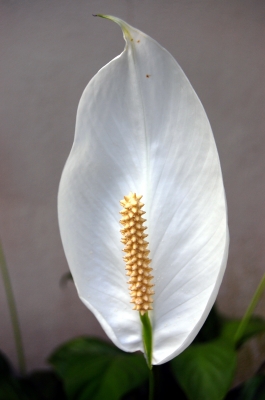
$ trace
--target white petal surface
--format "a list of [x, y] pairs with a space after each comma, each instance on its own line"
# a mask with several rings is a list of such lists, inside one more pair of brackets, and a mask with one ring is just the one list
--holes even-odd
[[96, 316], [106, 332], [116, 345], [126, 351], [143, 350], [140, 319], [137, 312], [133, 311], [127, 286], [120, 233], [119, 214], [119, 201], [131, 191], [142, 194], [145, 206], [155, 287], [154, 310], [151, 315], [154, 339], [153, 364], [159, 364], [169, 360], [186, 348], [200, 329], [216, 297], [226, 265], [228, 246], [227, 213], [220, 164], [214, 140], [206, 114], [197, 96], [180, 67], [169, 53], [148, 36], [117, 19], [113, 18], [123, 28], [126, 44], [124, 52], [100, 70], [89, 83], [82, 96], [78, 109], [74, 144], [62, 175], [59, 191], [59, 224], [65, 252], [80, 298]]

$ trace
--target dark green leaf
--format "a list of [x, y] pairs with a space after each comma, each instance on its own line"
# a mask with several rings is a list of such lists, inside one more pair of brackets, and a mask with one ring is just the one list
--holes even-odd
[[265, 377], [262, 375], [256, 375], [244, 384], [241, 392], [240, 399], [245, 400], [264, 400], [265, 398]]
[[57, 372], [62, 378], [67, 395], [70, 400], [100, 400], [104, 399], [113, 400], [118, 400], [126, 393], [143, 383], [148, 377], [148, 368], [146, 362], [142, 354], [132, 354], [123, 352], [112, 345], [93, 338], [79, 338], [66, 343], [53, 353], [49, 360]]
[[27, 379], [39, 394], [39, 398], [43, 400], [66, 400], [66, 395], [64, 392], [62, 382], [56, 374], [52, 371], [38, 371], [29, 375]]
[[17, 400], [19, 399], [24, 400], [28, 400], [28, 396], [26, 394], [24, 395], [21, 389], [21, 386], [19, 382], [13, 375], [13, 370], [11, 365], [6, 357], [3, 353], [0, 353], [0, 400]]
[[42, 400], [38, 393], [29, 383], [26, 378], [22, 379], [17, 378], [13, 376], [9, 376], [2, 379], [0, 379], [0, 400]]
[[232, 390], [231, 391], [226, 398], [226, 400], [264, 400], [265, 398], [265, 379], [264, 375], [256, 375], [250, 379], [246, 382]]
[[236, 365], [236, 353], [232, 344], [220, 339], [218, 339], [208, 343], [196, 344], [190, 346], [182, 353], [170, 362], [173, 369], [174, 374], [180, 385], [190, 400], [221, 400], [226, 394], [230, 386], [234, 376]]
[[7, 376], [11, 375], [12, 371], [12, 367], [7, 358], [1, 351], [0, 354], [0, 379], [2, 379]]
[[62, 384], [59, 378], [51, 371], [46, 371], [36, 372], [28, 376], [20, 377], [15, 374], [12, 367], [5, 356], [0, 351], [0, 400], [66, 400], [66, 395], [64, 395]]
[[38, 373], [41, 374], [46, 375], [46, 378], [42, 377], [43, 378], [38, 377], [36, 380], [36, 376], [31, 375], [30, 377], [19, 378], [12, 376], [0, 377], [0, 400], [66, 400], [66, 396], [63, 391], [62, 386], [59, 382], [58, 378], [51, 379], [49, 375], [53, 373], [46, 371], [48, 372]]
[[[249, 322], [243, 335], [236, 345], [238, 347], [239, 347], [245, 342], [254, 336], [261, 333], [265, 332], [265, 320], [261, 318], [257, 317], [252, 317]], [[221, 336], [227, 340], [234, 342], [235, 335], [239, 326], [241, 321], [236, 319], [223, 319], [221, 331]]]
[[4, 379], [0, 379], [0, 400], [17, 400], [19, 399], [24, 400], [28, 400], [28, 397], [23, 395], [21, 392], [21, 389], [19, 383], [14, 379], [7, 377], [9, 378]]

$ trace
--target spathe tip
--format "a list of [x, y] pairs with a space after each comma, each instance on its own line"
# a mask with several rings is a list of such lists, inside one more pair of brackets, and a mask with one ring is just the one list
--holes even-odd
[[106, 18], [106, 16], [102, 14], [92, 14], [92, 16], [97, 17]]

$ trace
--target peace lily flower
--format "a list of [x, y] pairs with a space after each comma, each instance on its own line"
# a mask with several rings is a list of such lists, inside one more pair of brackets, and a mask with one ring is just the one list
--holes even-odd
[[[147, 279], [140, 296], [143, 305], [142, 314], [150, 316], [153, 334], [152, 364], [161, 364], [175, 357], [191, 343], [203, 324], [215, 300], [226, 265], [228, 249], [227, 211], [220, 164], [210, 125], [202, 105], [187, 78], [173, 57], [155, 41], [143, 33], [115, 17], [103, 16], [119, 24], [122, 29], [126, 45], [123, 52], [99, 71], [89, 83], [82, 96], [78, 107], [75, 140], [61, 178], [58, 203], [60, 231], [65, 252], [80, 298], [94, 314], [109, 337], [118, 347], [128, 352], [143, 351], [142, 324], [136, 307], [139, 302], [136, 283], [143, 278]], [[143, 241], [137, 246], [145, 246], [133, 253], [133, 247], [137, 232], [144, 232]], [[147, 263], [139, 267], [135, 276], [133, 267], [143, 255]], [[138, 221], [135, 222], [132, 209], [139, 200]], [[139, 225], [128, 237], [130, 221]], [[149, 293], [144, 301], [144, 291]], [[123, 228], [119, 222], [122, 217]], [[125, 242], [125, 260], [123, 250]]]

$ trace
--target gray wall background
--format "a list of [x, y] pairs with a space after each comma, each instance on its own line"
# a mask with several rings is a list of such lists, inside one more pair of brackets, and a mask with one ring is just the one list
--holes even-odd
[[[265, 119], [264, 115], [265, 95], [265, 54], [264, 50], [265, 28], [265, 4], [263, 0], [246, 1], [242, 0], [76, 0], [0, 0], [0, 231], [16, 298], [29, 370], [45, 366], [45, 359], [57, 345], [77, 335], [96, 335], [104, 338], [105, 334], [94, 317], [81, 303], [71, 282], [63, 289], [59, 287], [60, 278], [68, 269], [60, 241], [57, 219], [56, 198], [61, 173], [73, 141], [76, 109], [82, 92], [88, 82], [99, 69], [123, 50], [124, 44], [120, 28], [111, 22], [92, 17], [91, 13], [102, 13], [115, 15], [150, 35], [171, 52], [182, 67], [198, 94], [206, 110], [214, 132], [222, 165], [229, 212], [231, 243], [227, 270], [218, 299], [219, 310], [231, 316], [241, 316], [265, 270], [265, 188], [264, 184], [265, 150]], [[16, 364], [16, 357], [12, 330], [3, 285], [0, 278], [1, 317], [0, 322], [0, 347]], [[265, 337], [248, 345], [241, 354], [241, 361], [249, 366], [247, 371], [241, 366], [237, 381], [256, 369], [260, 360], [265, 358]], [[258, 308], [259, 313], [265, 316], [264, 297]]]

